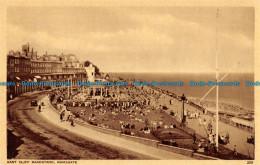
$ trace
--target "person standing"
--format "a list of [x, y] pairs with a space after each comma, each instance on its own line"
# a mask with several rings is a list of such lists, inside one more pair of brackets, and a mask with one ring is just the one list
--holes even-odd
[[229, 143], [229, 133], [227, 131], [225, 138], [227, 143]]
[[196, 135], [197, 134], [193, 133], [193, 144], [197, 143], [196, 142]]
[[62, 123], [65, 113], [65, 110], [61, 110], [63, 111], [60, 113], [60, 119]]
[[236, 156], [237, 156], [236, 144], [235, 146], [234, 144], [233, 155]]
[[75, 127], [73, 126], [75, 126], [74, 123], [74, 115], [71, 115], [70, 118], [71, 126]]
[[207, 124], [207, 123], [205, 118], [204, 117], [204, 121], [203, 124], [205, 128]]
[[38, 111], [41, 112], [41, 105], [38, 106]]

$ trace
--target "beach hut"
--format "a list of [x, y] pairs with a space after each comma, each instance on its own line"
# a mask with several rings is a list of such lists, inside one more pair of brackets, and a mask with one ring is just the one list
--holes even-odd
[[233, 125], [239, 128], [245, 129], [250, 132], [253, 132], [254, 128], [254, 120], [251, 120], [251, 121], [235, 117], [233, 117], [230, 119], [231, 125]]

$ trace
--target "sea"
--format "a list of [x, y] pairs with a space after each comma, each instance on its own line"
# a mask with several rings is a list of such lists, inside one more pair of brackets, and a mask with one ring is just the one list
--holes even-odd
[[[193, 98], [200, 99], [209, 91], [212, 86], [191, 86], [190, 81], [198, 82], [203, 81], [201, 82], [215, 81], [216, 77], [215, 73], [199, 73], [201, 74], [193, 73], [109, 73], [109, 75], [113, 75], [125, 79], [134, 79], [138, 81], [143, 81], [150, 82], [154, 81], [161, 82], [176, 82], [180, 81], [185, 84], [182, 86], [158, 86], [159, 88], [173, 92], [178, 95], [184, 94], [188, 98]], [[231, 73], [222, 80], [222, 82], [240, 82], [240, 86], [219, 86], [219, 101], [222, 102], [240, 106], [249, 110], [254, 111], [254, 86], [246, 86], [246, 81], [254, 82], [254, 73]], [[215, 100], [216, 96], [216, 90], [212, 90], [205, 98], [205, 100]], [[220, 74], [220, 79], [226, 74], [224, 73]]]

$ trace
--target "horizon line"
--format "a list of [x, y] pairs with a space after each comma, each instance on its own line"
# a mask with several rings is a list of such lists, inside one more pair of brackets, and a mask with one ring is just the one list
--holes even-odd
[[[102, 72], [105, 73], [156, 73], [160, 74], [159, 73], [163, 74], [168, 73], [180, 73], [184, 74], [187, 73], [202, 74], [212, 74], [217, 72], [158, 72], [154, 71], [150, 72], [135, 72], [121, 71], [109, 71], [107, 72]], [[256, 71], [250, 72], [251, 71], [248, 71], [244, 72], [228, 72], [231, 73], [240, 73], [244, 74], [245, 73], [250, 74], [254, 74], [255, 72]], [[227, 72], [220, 72], [221, 74], [224, 73], [229, 73]]]

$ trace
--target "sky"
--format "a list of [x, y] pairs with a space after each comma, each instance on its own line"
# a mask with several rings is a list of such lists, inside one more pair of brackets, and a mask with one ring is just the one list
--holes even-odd
[[218, 21], [216, 17], [217, 8], [213, 7], [22, 7], [9, 7], [7, 15], [7, 46], [8, 50], [20, 51], [23, 44], [29, 43], [39, 55], [45, 54], [46, 50], [50, 54], [76, 54], [81, 61], [89, 60], [100, 68], [101, 72], [182, 72], [189, 73], [214, 72], [216, 68], [216, 55], [218, 55], [218, 66], [221, 72], [227, 72], [236, 66], [233, 72], [254, 72], [254, 8], [248, 7], [220, 7]]

